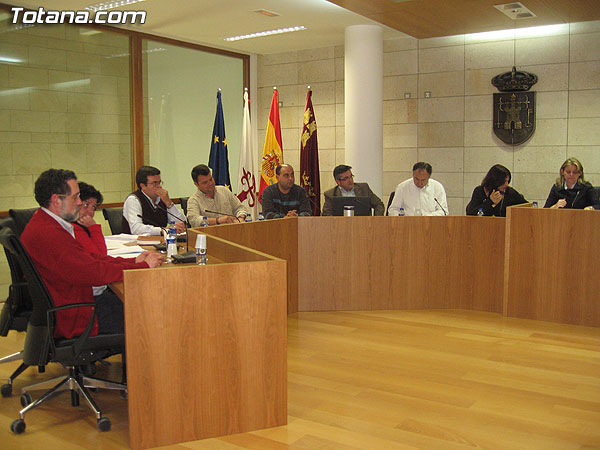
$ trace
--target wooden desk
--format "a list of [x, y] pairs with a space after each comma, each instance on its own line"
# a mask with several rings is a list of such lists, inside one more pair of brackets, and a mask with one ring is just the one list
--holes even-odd
[[442, 217], [320, 217], [285, 219], [210, 227], [205, 232], [288, 260], [288, 314], [299, 311], [455, 308], [497, 312], [510, 316], [600, 327], [600, 274], [595, 264], [600, 253], [600, 211], [534, 209], [525, 204], [507, 209], [507, 218], [458, 216]]
[[600, 212], [568, 209], [535, 209], [517, 208], [507, 208], [507, 263], [504, 306], [505, 315], [510, 316], [600, 327], [600, 271], [597, 264], [600, 253]]
[[134, 449], [153, 447], [287, 424], [286, 341], [286, 290], [271, 287], [286, 285], [286, 261], [209, 236], [208, 240], [209, 256], [225, 262], [205, 266], [189, 265], [125, 271], [123, 286], [128, 374], [130, 446]]
[[209, 227], [207, 233], [277, 256], [288, 261], [288, 313], [300, 311], [395, 309], [458, 308], [502, 312], [505, 218], [450, 216], [446, 217], [305, 217]]

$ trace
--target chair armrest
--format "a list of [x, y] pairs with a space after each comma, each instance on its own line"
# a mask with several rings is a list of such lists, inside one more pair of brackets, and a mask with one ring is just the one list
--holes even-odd
[[55, 352], [55, 348], [53, 336], [53, 330], [54, 326], [53, 313], [57, 311], [78, 307], [93, 307], [93, 313], [89, 323], [84, 331], [80, 336], [76, 338], [75, 342], [72, 347], [73, 347], [75, 357], [79, 356], [84, 345], [88, 339], [91, 333], [96, 316], [96, 307], [95, 303], [76, 303], [47, 309], [47, 323], [49, 335], [51, 337], [50, 341], [53, 352]]

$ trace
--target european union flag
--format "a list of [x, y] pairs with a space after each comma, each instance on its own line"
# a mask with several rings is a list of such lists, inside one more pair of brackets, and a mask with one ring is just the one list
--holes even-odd
[[231, 185], [229, 171], [228, 155], [223, 112], [220, 89], [217, 94], [217, 107], [209, 158], [209, 167], [211, 168], [213, 177], [217, 185], [223, 185], [231, 190]]

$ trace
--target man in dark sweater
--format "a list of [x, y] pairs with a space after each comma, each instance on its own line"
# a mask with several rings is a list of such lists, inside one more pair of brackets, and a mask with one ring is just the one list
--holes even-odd
[[151, 166], [141, 166], [136, 173], [136, 181], [138, 190], [129, 195], [124, 203], [122, 227], [123, 233], [139, 235], [161, 235], [161, 227], [165, 227], [170, 220], [174, 220], [178, 233], [185, 232], [185, 218], [182, 212], [175, 206], [168, 193], [163, 187], [159, 169]]
[[278, 165], [276, 172], [277, 183], [269, 186], [262, 192], [262, 207], [265, 219], [270, 219], [287, 217], [310, 216], [311, 212], [310, 202], [305, 190], [301, 187], [295, 184], [294, 171], [293, 167], [288, 164]]

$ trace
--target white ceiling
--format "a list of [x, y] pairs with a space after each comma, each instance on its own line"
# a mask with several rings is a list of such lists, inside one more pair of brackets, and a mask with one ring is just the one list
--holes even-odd
[[[375, 24], [376, 22], [342, 8], [325, 0], [145, 0], [147, 1], [116, 9], [145, 10], [147, 14], [146, 23], [141, 26], [129, 26], [125, 27], [134, 30], [185, 41], [245, 53], [267, 54], [344, 44], [344, 31], [347, 26], [362, 24]], [[60, 0], [18, 1], [9, 2], [13, 5], [36, 9], [41, 6], [48, 10], [80, 10], [96, 1], [92, 0]], [[284, 34], [268, 36], [232, 42], [223, 41], [225, 37], [295, 26], [304, 25], [307, 30]], [[385, 39], [406, 35], [382, 25]], [[267, 17], [252, 11], [263, 9], [281, 14], [277, 17]]]

